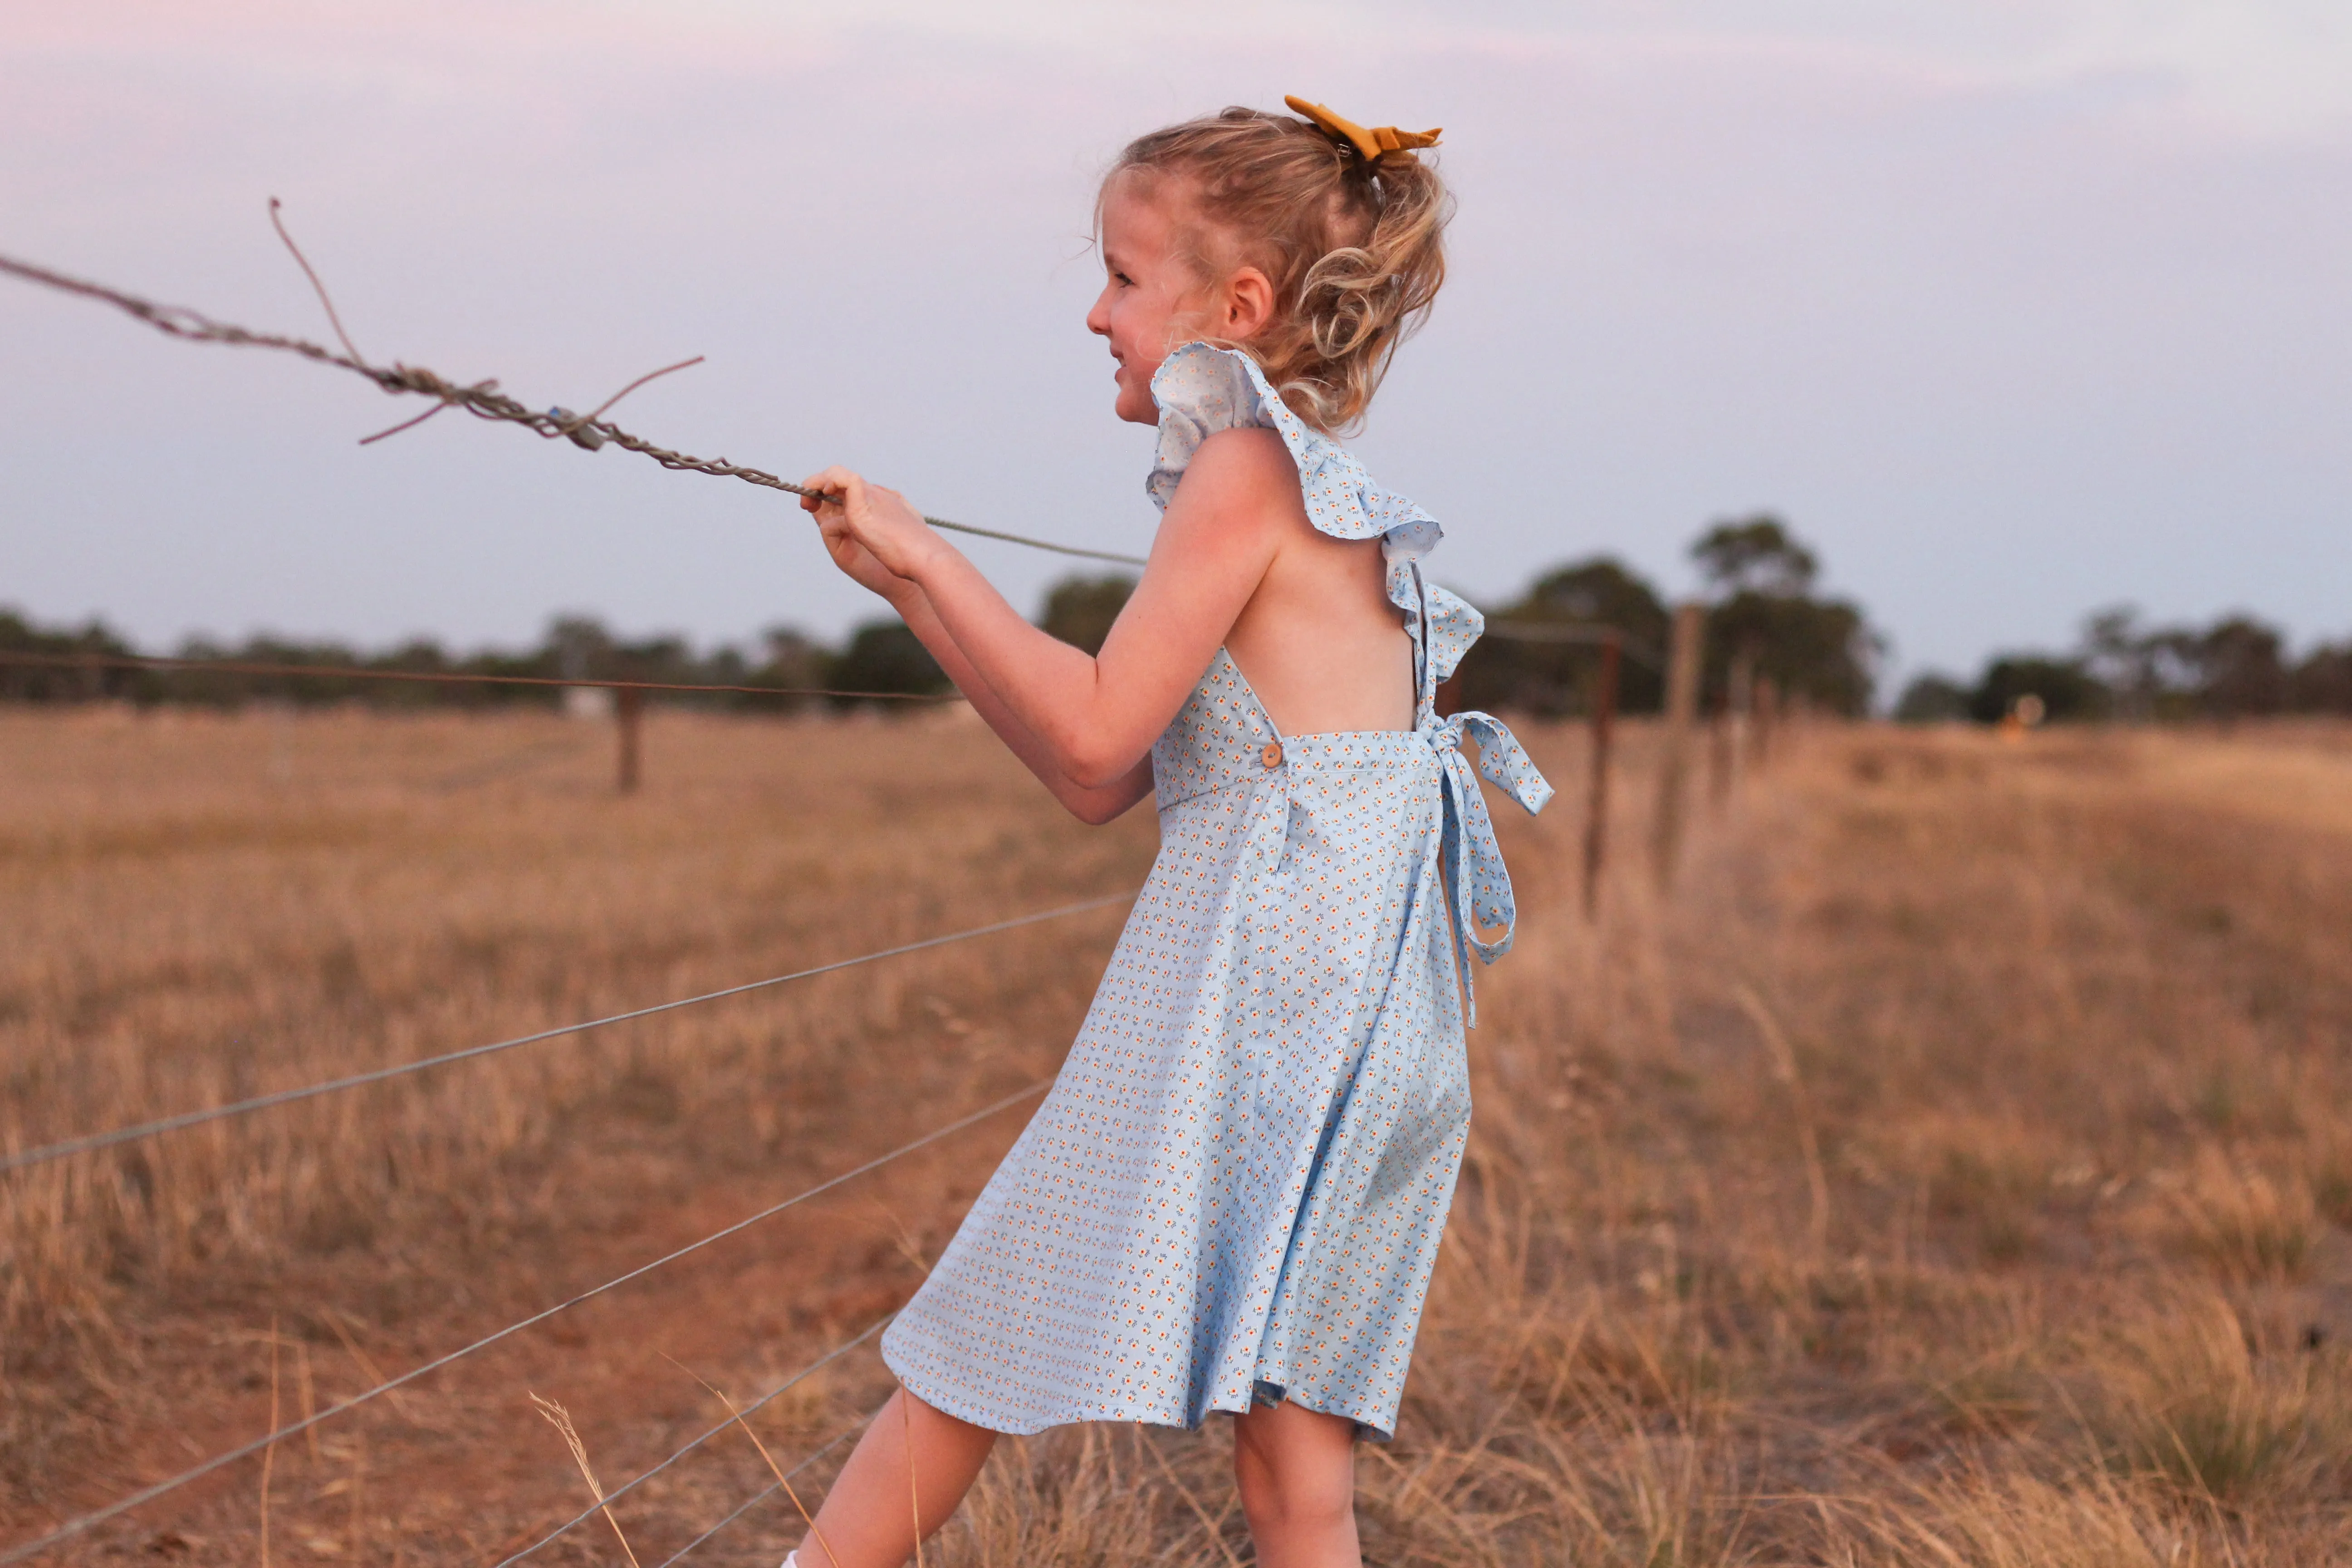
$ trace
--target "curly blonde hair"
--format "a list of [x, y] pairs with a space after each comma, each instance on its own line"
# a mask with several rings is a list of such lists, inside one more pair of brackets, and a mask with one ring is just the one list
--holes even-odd
[[1276, 288], [1276, 309], [1268, 326], [1246, 342], [1220, 344], [1249, 353], [1298, 417], [1330, 435], [1359, 427], [1400, 343], [1419, 327], [1445, 277], [1443, 235], [1454, 205], [1436, 171], [1408, 152], [1370, 158], [1305, 120], [1237, 107], [1150, 132], [1129, 143], [1104, 178], [1103, 194], [1125, 180], [1149, 199], [1173, 196], [1180, 245], [1205, 283], [1255, 265]]

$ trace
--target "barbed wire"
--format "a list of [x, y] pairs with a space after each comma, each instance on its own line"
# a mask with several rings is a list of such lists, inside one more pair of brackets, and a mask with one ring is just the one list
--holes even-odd
[[[185, 307], [162, 305], [107, 286], [0, 255], [0, 270], [32, 283], [111, 305], [171, 337], [284, 352], [363, 376], [387, 394], [423, 395], [438, 402], [428, 415], [458, 406], [480, 418], [520, 426], [547, 439], [562, 437], [592, 453], [608, 443], [651, 458], [664, 468], [737, 479], [806, 498], [817, 493], [768, 472], [719, 458], [702, 458], [655, 444], [596, 416], [648, 377], [640, 377], [587, 416], [559, 406], [536, 411], [499, 389], [496, 378], [459, 385], [425, 368], [400, 363], [382, 367], [364, 361], [343, 335], [344, 353], [289, 335], [256, 331]], [[923, 521], [932, 527], [1066, 555], [1141, 566], [1140, 556], [1075, 546], [925, 515]], [[304, 269], [318, 288], [316, 276], [303, 261]]]
[[465, 672], [399, 670], [331, 665], [281, 664], [263, 661], [0, 651], [0, 666], [67, 669], [118, 669], [163, 672], [457, 684], [488, 684], [545, 688], [580, 687], [667, 692], [786, 696], [928, 702], [964, 700], [960, 693], [904, 693], [824, 688], [665, 682], [614, 679], [543, 677]]
[[964, 941], [1059, 919], [1134, 899], [1136, 891], [1129, 889], [700, 994], [280, 1091], [110, 1131], [61, 1141], [0, 1157], [0, 1174], [10, 1173], [71, 1155], [89, 1152], [228, 1118], [376, 1083], [564, 1036], [577, 1034]]
[[[547, 438], [563, 437], [592, 452], [609, 441], [670, 468], [735, 479], [804, 497], [816, 493], [771, 473], [719, 458], [702, 459], [658, 446], [599, 417], [623, 396], [652, 379], [701, 362], [699, 356], [639, 376], [584, 416], [558, 406], [541, 413], [498, 391], [495, 378], [466, 385], [452, 384], [428, 369], [397, 363], [388, 368], [370, 364], [355, 350], [320, 279], [285, 229], [273, 197], [271, 220], [315, 289], [346, 352], [341, 354], [308, 341], [223, 323], [190, 308], [161, 305], [109, 287], [0, 255], [0, 270], [35, 283], [110, 304], [174, 338], [281, 350], [365, 376], [388, 394], [410, 393], [435, 397], [437, 405], [423, 415], [363, 439], [363, 445], [409, 427], [450, 406], [461, 406], [478, 417], [520, 425]], [[1496, 620], [1488, 622], [1486, 634], [1507, 640], [1546, 643], [1617, 644], [1631, 658], [1653, 669], [1664, 668], [1658, 651], [1611, 627]], [[933, 527], [1069, 555], [1140, 567], [1148, 563], [1139, 556], [1068, 545], [923, 514], [923, 521]], [[879, 696], [884, 694], [809, 691], [805, 695]], [[688, 687], [627, 682], [651, 689], [684, 689]], [[625, 684], [617, 682], [550, 682], [553, 684]]]
[[[0, 1568], [25, 1561], [236, 1462], [310, 1430], [524, 1331], [999, 1113], [1050, 1087], [1051, 1078], [1033, 1083], [985, 1107], [663, 1256], [313, 1414], [216, 1456], [91, 1513], [77, 1517], [37, 1539], [0, 1552]], [[795, 1377], [795, 1381], [870, 1336], [888, 1321], [887, 1316]], [[506, 1561], [511, 1563], [545, 1544], [551, 1535]], [[688, 1447], [698, 1445], [730, 1423], [722, 1423]], [[745, 1414], [773, 1398], [786, 1384], [764, 1396]], [[567, 1530], [595, 1512], [593, 1508], [562, 1528]]]
[[[599, 417], [613, 404], [649, 380], [699, 362], [698, 356], [638, 377], [585, 417], [559, 406], [540, 413], [497, 389], [496, 379], [459, 386], [424, 368], [396, 363], [388, 369], [366, 363], [352, 346], [321, 283], [280, 225], [279, 231], [316, 289], [347, 351], [341, 354], [308, 341], [223, 323], [190, 308], [163, 306], [110, 288], [0, 255], [0, 270], [53, 289], [109, 303], [167, 334], [186, 340], [281, 350], [365, 376], [389, 394], [409, 393], [436, 397], [438, 405], [421, 416], [364, 439], [377, 440], [453, 405], [483, 418], [520, 425], [547, 438], [563, 437], [592, 452], [608, 442], [652, 458], [665, 468], [730, 478], [805, 497], [816, 493], [766, 471], [731, 463], [724, 458], [705, 460], [658, 446]], [[1610, 627], [1490, 620], [1486, 633], [1507, 640], [1567, 643], [1617, 642], [1628, 657], [1655, 670], [1664, 663], [1655, 650]], [[1148, 563], [1139, 556], [1063, 544], [923, 514], [923, 521], [933, 527], [1069, 555], [1140, 567]], [[649, 686], [653, 689], [685, 689], [678, 687]], [[809, 695], [853, 695], [811, 691]]]

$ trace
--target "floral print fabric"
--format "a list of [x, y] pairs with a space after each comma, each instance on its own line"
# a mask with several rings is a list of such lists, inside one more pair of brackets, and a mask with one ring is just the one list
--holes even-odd
[[1417, 650], [1416, 729], [1283, 737], [1223, 650], [1152, 752], [1163, 846], [1057, 1082], [917, 1295], [884, 1335], [884, 1358], [908, 1388], [937, 1408], [999, 1432], [1025, 1433], [1083, 1419], [1196, 1426], [1211, 1412], [1286, 1398], [1390, 1434], [1466, 1134], [1470, 1107], [1464, 1043], [1467, 952], [1489, 962], [1507, 949], [1514, 913], [1509, 885], [1463, 739], [1477, 742], [1480, 771], [1533, 812], [1551, 793], [1507, 728], [1483, 713], [1435, 718], [1433, 690], [1480, 631], [1476, 611], [1422, 580], [1420, 563], [1441, 535], [1425, 511], [1372, 485], [1356, 458], [1291, 416], [1246, 357], [1196, 343], [1170, 356], [1153, 384], [1163, 415], [1150, 491], [1164, 507], [1202, 438], [1234, 425], [1276, 427], [1292, 451], [1315, 526], [1342, 538], [1382, 538], [1391, 588]]

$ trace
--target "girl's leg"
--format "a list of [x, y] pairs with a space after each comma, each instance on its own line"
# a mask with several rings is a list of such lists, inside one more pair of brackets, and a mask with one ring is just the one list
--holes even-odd
[[1235, 1471], [1238, 1489], [1261, 1568], [1361, 1568], [1354, 1507], [1354, 1421], [1285, 1404], [1255, 1406], [1235, 1418]]
[[940, 1412], [901, 1388], [894, 1394], [868, 1427], [815, 1516], [815, 1527], [797, 1546], [798, 1568], [898, 1568], [912, 1553], [919, 1534], [927, 1539], [951, 1516], [987, 1458], [998, 1434]]

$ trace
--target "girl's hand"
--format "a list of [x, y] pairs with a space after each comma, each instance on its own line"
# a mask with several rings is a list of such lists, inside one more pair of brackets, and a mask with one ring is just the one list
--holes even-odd
[[822, 495], [803, 498], [803, 507], [816, 517], [827, 548], [838, 566], [853, 578], [887, 599], [916, 585], [922, 566], [942, 548], [940, 541], [898, 491], [867, 482], [851, 470], [836, 466], [803, 481], [804, 487]]
[[919, 585], [888, 571], [849, 531], [841, 506], [818, 498], [802, 498], [803, 508], [815, 515], [824, 546], [836, 566], [854, 581], [898, 607], [908, 596], [919, 594]]

